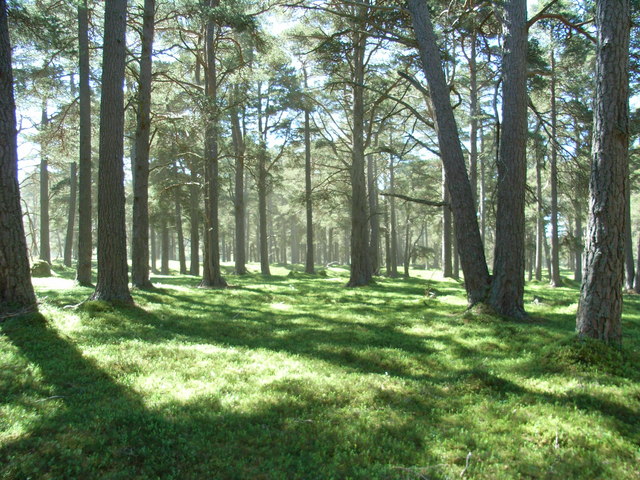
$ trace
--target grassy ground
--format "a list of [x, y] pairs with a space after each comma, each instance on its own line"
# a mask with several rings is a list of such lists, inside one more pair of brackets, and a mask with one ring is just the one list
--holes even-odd
[[527, 323], [504, 322], [480, 311], [466, 312], [462, 286], [428, 271], [413, 279], [380, 279], [370, 288], [345, 290], [345, 270], [329, 269], [326, 277], [288, 276], [285, 268], [274, 268], [274, 276], [227, 277], [233, 287], [222, 291], [196, 289], [198, 278], [186, 276], [154, 277], [157, 290], [133, 292], [137, 307], [116, 309], [96, 302], [66, 309], [88, 297], [92, 290], [75, 286], [64, 271], [57, 278], [35, 279], [42, 315], [5, 320], [0, 326], [0, 478], [90, 478], [363, 479], [480, 478], [639, 479], [640, 471], [640, 298], [627, 295], [624, 322], [625, 348], [620, 352], [572, 342], [577, 295], [575, 285], [553, 290], [542, 284], [528, 284], [526, 301], [533, 320]]

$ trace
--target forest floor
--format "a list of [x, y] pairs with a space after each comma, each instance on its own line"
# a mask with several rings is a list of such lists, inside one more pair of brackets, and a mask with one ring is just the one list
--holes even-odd
[[92, 290], [74, 286], [71, 271], [58, 268], [56, 278], [34, 279], [42, 314], [5, 319], [0, 326], [0, 478], [161, 479], [439, 479], [452, 478], [497, 479], [640, 479], [640, 296], [625, 295], [624, 345], [621, 351], [573, 341], [578, 289], [572, 281], [557, 290], [540, 283], [527, 283], [526, 306], [532, 319], [518, 323], [500, 319], [480, 310], [465, 312], [464, 290], [457, 281], [441, 279], [436, 272], [417, 271], [411, 279], [379, 279], [371, 288], [345, 289], [347, 270], [330, 267], [324, 276], [309, 276], [276, 266], [273, 277], [228, 275], [231, 287], [221, 291], [197, 289], [199, 278], [187, 276], [155, 276], [153, 291], [133, 291], [137, 307], [116, 308], [94, 301], [69, 309], [88, 297]]

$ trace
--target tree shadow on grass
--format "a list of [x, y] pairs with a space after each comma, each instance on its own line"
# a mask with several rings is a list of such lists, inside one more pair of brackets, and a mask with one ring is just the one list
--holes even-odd
[[[389, 463], [410, 463], [414, 457], [428, 455], [426, 447], [419, 441], [410, 449], [398, 449], [396, 443], [413, 431], [411, 424], [397, 425], [385, 422], [359, 425], [366, 428], [348, 431], [333, 403], [325, 404], [316, 391], [302, 385], [296, 385], [297, 392], [283, 392], [278, 400], [260, 405], [250, 411], [224, 408], [218, 398], [201, 397], [185, 402], [171, 402], [151, 410], [139, 394], [118, 383], [75, 346], [50, 327], [42, 316], [34, 315], [5, 322], [1, 331], [18, 350], [27, 362], [37, 367], [50, 397], [34, 401], [30, 406], [37, 414], [45, 405], [47, 414], [41, 413], [25, 433], [5, 442], [0, 448], [0, 476], [7, 478], [286, 478], [378, 478], [389, 473]], [[43, 390], [32, 389], [20, 395], [43, 395]], [[5, 403], [14, 400], [4, 397]]]

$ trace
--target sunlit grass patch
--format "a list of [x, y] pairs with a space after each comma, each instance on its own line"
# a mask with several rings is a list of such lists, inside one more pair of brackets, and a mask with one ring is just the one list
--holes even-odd
[[379, 278], [371, 288], [345, 289], [349, 271], [342, 267], [327, 267], [327, 277], [291, 273], [291, 266], [273, 266], [272, 277], [227, 275], [231, 288], [220, 290], [197, 289], [199, 278], [187, 276], [154, 277], [155, 289], [133, 291], [136, 307], [116, 307], [98, 302], [85, 302], [92, 290], [75, 286], [66, 273], [36, 283], [43, 318], [8, 320], [0, 329], [0, 478], [394, 478], [461, 478], [496, 479], [529, 478], [637, 478], [640, 440], [639, 299], [625, 298], [624, 348], [621, 352], [584, 348], [572, 342], [578, 290], [572, 284], [555, 290], [539, 283], [528, 284], [525, 301], [532, 320], [512, 323], [478, 307], [468, 312], [461, 283], [432, 272], [417, 272], [416, 278]]

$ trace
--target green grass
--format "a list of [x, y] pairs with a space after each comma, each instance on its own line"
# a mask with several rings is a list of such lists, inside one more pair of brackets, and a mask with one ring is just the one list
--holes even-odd
[[156, 290], [133, 292], [137, 307], [120, 309], [92, 301], [71, 309], [91, 294], [91, 289], [74, 286], [68, 271], [58, 269], [58, 277], [34, 280], [41, 304], [41, 314], [5, 320], [0, 326], [0, 478], [220, 479], [424, 479], [466, 478], [640, 479], [640, 297], [625, 296], [624, 349], [617, 351], [572, 341], [578, 292], [575, 285], [554, 289], [533, 282], [527, 286], [526, 301], [532, 319], [524, 324], [500, 320], [480, 309], [466, 312], [462, 285], [427, 271], [412, 279], [378, 279], [371, 288], [345, 289], [346, 270], [331, 267], [324, 276], [288, 275], [286, 267], [273, 267], [273, 276], [226, 277], [233, 286], [223, 291], [196, 289], [199, 279], [187, 276], [155, 277]]

